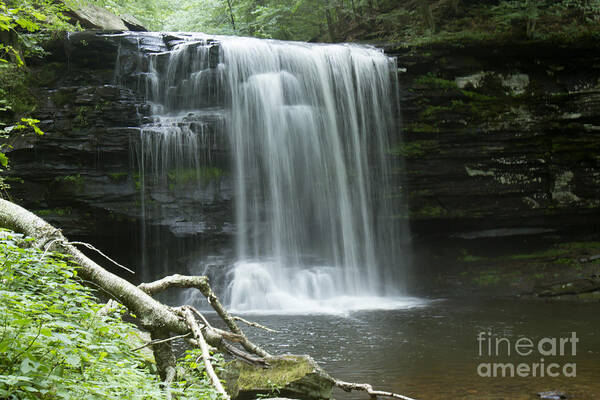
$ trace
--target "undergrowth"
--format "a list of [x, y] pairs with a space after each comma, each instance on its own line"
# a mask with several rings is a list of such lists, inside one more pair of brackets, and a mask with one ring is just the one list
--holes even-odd
[[[156, 368], [150, 353], [134, 349], [142, 345], [141, 332], [132, 324], [121, 320], [124, 307], [108, 316], [98, 312], [102, 306], [97, 302], [91, 289], [81, 284], [77, 276], [77, 270], [67, 257], [57, 253], [43, 255], [39, 250], [27, 247], [28, 240], [10, 232], [0, 231], [0, 399], [165, 399], [165, 393], [157, 377]], [[194, 352], [188, 352], [180, 366], [186, 369], [186, 380], [174, 383], [171, 391], [174, 399], [217, 399], [218, 395], [209, 385], [201, 363], [191, 362], [197, 358]]]

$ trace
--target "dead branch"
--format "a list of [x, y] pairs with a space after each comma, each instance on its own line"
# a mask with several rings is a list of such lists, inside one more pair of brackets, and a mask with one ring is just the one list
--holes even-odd
[[181, 314], [193, 333], [195, 339], [199, 343], [206, 372], [216, 390], [222, 395], [224, 399], [229, 400], [229, 396], [223, 387], [220, 380], [216, 374], [213, 368], [209, 351], [208, 345], [196, 320], [192, 313], [188, 307], [182, 307]]
[[68, 242], [68, 244], [73, 245], [81, 245], [91, 250], [95, 251], [101, 255], [115, 265], [131, 273], [131, 274], [135, 274], [135, 272], [119, 263], [114, 260], [92, 245], [88, 243], [78, 241], [74, 241], [72, 242]]
[[255, 344], [249, 341], [236, 323], [234, 318], [229, 313], [221, 303], [216, 295], [212, 290], [208, 282], [208, 278], [204, 276], [186, 276], [175, 274], [151, 283], [140, 284], [139, 289], [150, 295], [154, 295], [171, 287], [186, 288], [193, 288], [197, 289], [206, 297], [208, 302], [226, 324], [230, 331], [237, 335], [239, 339], [239, 343], [249, 352], [264, 358], [270, 356], [270, 354]]
[[376, 399], [380, 396], [383, 397], [387, 397], [405, 400], [417, 400], [412, 398], [391, 392], [379, 391], [374, 390], [370, 384], [366, 384], [352, 383], [333, 379], [333, 385], [347, 392], [351, 392], [353, 390], [360, 391], [364, 391], [370, 395], [371, 399]]
[[245, 319], [238, 316], [233, 316], [233, 319], [244, 323], [250, 326], [261, 329], [273, 333], [279, 333], [279, 332], [275, 330], [262, 325], [255, 322], [249, 321]]
[[143, 283], [138, 286], [138, 288], [150, 295], [153, 296], [168, 289], [173, 287], [180, 288], [195, 288], [202, 291], [201, 289], [208, 285], [208, 278], [205, 276], [186, 276], [175, 274], [150, 283]]
[[190, 336], [191, 332], [183, 335], [179, 335], [172, 337], [170, 337], [165, 339], [161, 339], [153, 340], [145, 344], [134, 349], [132, 350], [135, 351], [140, 350], [146, 347], [162, 343], [164, 343], [175, 340], [180, 339], [186, 338]]

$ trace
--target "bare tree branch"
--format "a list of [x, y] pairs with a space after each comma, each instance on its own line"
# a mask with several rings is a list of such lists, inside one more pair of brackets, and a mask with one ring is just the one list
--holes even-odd
[[265, 330], [266, 331], [273, 333], [279, 333], [279, 331], [272, 329], [262, 325], [255, 322], [249, 321], [241, 317], [237, 316], [233, 316], [233, 319], [244, 323], [250, 326]]
[[150, 346], [175, 340], [179, 339], [186, 338], [191, 335], [191, 332], [183, 335], [179, 335], [172, 337], [170, 337], [165, 339], [161, 339], [153, 340], [143, 345], [133, 349], [133, 351], [141, 350], [143, 348]]
[[208, 302], [226, 324], [230, 331], [239, 336], [238, 342], [249, 352], [261, 357], [269, 357], [270, 354], [258, 346], [248, 340], [235, 321], [235, 318], [231, 316], [213, 291], [209, 284], [207, 276], [187, 276], [175, 274], [151, 283], [146, 283], [139, 285], [139, 289], [150, 295], [154, 295], [171, 287], [186, 288], [196, 288], [206, 297]]
[[405, 400], [417, 400], [412, 398], [391, 392], [379, 391], [374, 390], [370, 384], [366, 384], [352, 383], [333, 379], [333, 384], [337, 387], [347, 392], [351, 392], [353, 390], [360, 391], [364, 391], [368, 393], [372, 399], [377, 399], [378, 396], [387, 397]]
[[181, 307], [181, 313], [184, 319], [190, 328], [194, 336], [200, 347], [206, 372], [216, 390], [222, 395], [225, 400], [230, 400], [229, 396], [223, 387], [220, 380], [214, 370], [211, 361], [208, 345], [196, 320], [191, 310], [187, 307]]

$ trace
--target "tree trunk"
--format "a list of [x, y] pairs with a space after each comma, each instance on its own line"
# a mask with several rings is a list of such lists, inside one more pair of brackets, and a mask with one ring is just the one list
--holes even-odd
[[227, 0], [228, 9], [231, 23], [233, 31], [236, 31], [236, 28], [234, 15], [232, 7], [232, 0]]

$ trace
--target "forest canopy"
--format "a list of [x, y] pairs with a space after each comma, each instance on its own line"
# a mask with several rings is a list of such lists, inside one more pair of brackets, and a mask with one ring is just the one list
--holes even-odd
[[[175, 2], [163, 0], [89, 0], [116, 13], [133, 15], [144, 23], [150, 30], [185, 31], [200, 31], [211, 34], [230, 34], [289, 40], [314, 41], [388, 41], [417, 42], [455, 38], [489, 39], [495, 37], [508, 37], [520, 39], [558, 39], [568, 41], [597, 32], [600, 19], [600, 0], [487, 0], [483, 1], [463, 0], [222, 0], [186, 0]], [[67, 0], [71, 4], [84, 0]]]

